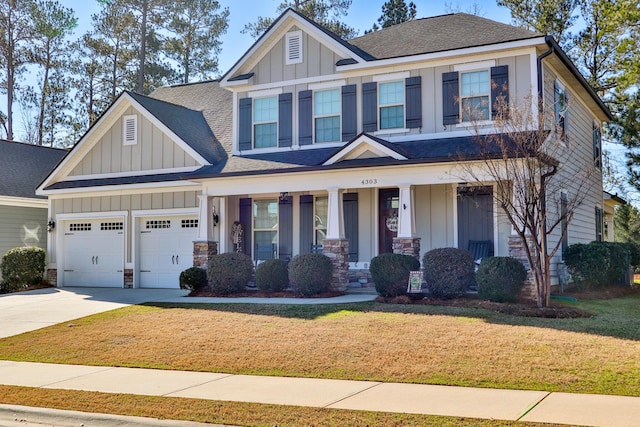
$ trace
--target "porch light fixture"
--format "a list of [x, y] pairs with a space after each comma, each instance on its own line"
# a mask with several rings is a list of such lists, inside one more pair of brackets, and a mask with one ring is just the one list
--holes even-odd
[[49, 218], [48, 222], [47, 223], [47, 230], [48, 232], [52, 232], [55, 228], [56, 224], [53, 218]]

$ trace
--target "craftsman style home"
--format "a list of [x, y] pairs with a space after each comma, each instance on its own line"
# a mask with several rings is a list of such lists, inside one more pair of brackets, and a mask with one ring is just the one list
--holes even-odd
[[[337, 272], [336, 285], [344, 288], [359, 273], [365, 277], [369, 261], [378, 254], [395, 251], [419, 256], [435, 247], [468, 247], [480, 241], [485, 255], [509, 255], [513, 249], [512, 228], [493, 199], [495, 181], [471, 187], [453, 171], [460, 163], [471, 165], [481, 157], [478, 135], [471, 130], [470, 106], [474, 109], [474, 126], [485, 136], [496, 132], [494, 102], [529, 103], [556, 110], [556, 119], [547, 135], [578, 146], [580, 158], [566, 160], [600, 163], [600, 123], [612, 119], [608, 110], [552, 38], [476, 16], [461, 13], [414, 20], [346, 41], [292, 10], [286, 10], [220, 80], [160, 88], [149, 96], [124, 91], [39, 187], [37, 193], [49, 197], [49, 215], [57, 224], [49, 239], [49, 277], [60, 286], [177, 287], [179, 272], [193, 265], [203, 266], [212, 254], [241, 251], [258, 261], [274, 258], [289, 259], [297, 254], [321, 251], [331, 257]], [[577, 210], [568, 230], [568, 243], [593, 241], [602, 227], [603, 197], [600, 173], [593, 175], [592, 192]], [[567, 177], [566, 192], [572, 192], [572, 180]]]

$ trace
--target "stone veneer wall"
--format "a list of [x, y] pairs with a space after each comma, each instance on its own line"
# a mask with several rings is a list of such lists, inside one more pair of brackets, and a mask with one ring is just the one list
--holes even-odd
[[57, 287], [57, 269], [47, 269], [47, 279], [50, 285], [56, 287]]
[[209, 259], [214, 255], [218, 254], [218, 246], [217, 242], [213, 241], [207, 241], [205, 242], [194, 242], [193, 259], [193, 266], [202, 268], [207, 270], [208, 264]]
[[133, 278], [134, 274], [133, 269], [125, 269], [124, 272], [124, 288], [133, 288]]
[[530, 266], [527, 258], [524, 244], [519, 236], [510, 236], [508, 242], [509, 256], [516, 259], [522, 263], [527, 271], [527, 278], [524, 286], [520, 294], [523, 299], [537, 301], [537, 293], [531, 272]]
[[421, 238], [402, 238], [394, 237], [392, 245], [393, 253], [400, 254], [409, 255], [414, 257], [420, 261], [420, 249], [421, 247], [420, 242]]
[[325, 239], [323, 242], [323, 254], [331, 259], [333, 266], [333, 270], [332, 289], [338, 291], [345, 291], [348, 289], [349, 279], [349, 243], [348, 239]]
[[353, 269], [353, 268], [349, 270], [349, 287], [358, 288], [356, 287], [370, 288], [375, 287], [369, 268], [357, 269]]

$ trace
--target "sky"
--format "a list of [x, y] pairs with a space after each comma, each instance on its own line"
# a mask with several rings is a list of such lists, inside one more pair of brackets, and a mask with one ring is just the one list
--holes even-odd
[[[222, 52], [219, 58], [219, 69], [223, 73], [232, 67], [242, 54], [250, 48], [254, 41], [253, 37], [240, 33], [246, 24], [256, 21], [259, 16], [276, 17], [276, 9], [282, 0], [218, 0], [222, 8], [228, 7], [230, 12], [228, 30], [222, 37]], [[508, 9], [497, 6], [494, 0], [453, 0], [446, 2], [427, 0], [412, 0], [416, 4], [418, 17], [434, 16], [444, 14], [446, 9], [445, 5], [449, 4], [463, 12], [468, 11], [475, 2], [480, 8], [480, 14], [487, 18], [506, 23], [510, 23], [510, 14]], [[351, 27], [358, 29], [361, 36], [366, 29], [370, 29], [380, 16], [382, 5], [386, 0], [353, 0], [348, 15], [344, 18], [344, 22]], [[99, 11], [100, 6], [97, 0], [58, 0], [62, 5], [74, 9], [78, 20], [78, 25], [73, 38], [79, 37], [90, 29], [91, 21], [91, 15]]]

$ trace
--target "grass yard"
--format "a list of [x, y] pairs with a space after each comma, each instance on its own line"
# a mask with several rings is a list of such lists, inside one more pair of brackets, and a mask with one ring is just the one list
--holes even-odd
[[0, 340], [0, 359], [20, 361], [139, 367], [233, 373], [438, 384], [640, 396], [640, 293], [624, 298], [580, 302], [576, 305], [595, 314], [592, 318], [572, 319], [520, 318], [482, 310], [461, 308], [367, 303], [348, 305], [287, 306], [275, 305], [186, 305], [134, 306], [81, 319], [25, 334]]

